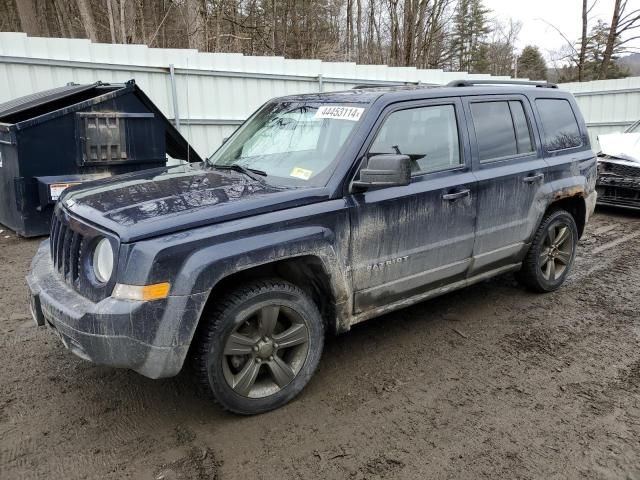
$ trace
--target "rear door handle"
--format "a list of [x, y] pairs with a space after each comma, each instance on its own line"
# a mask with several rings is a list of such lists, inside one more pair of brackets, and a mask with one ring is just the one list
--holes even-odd
[[442, 199], [448, 201], [454, 201], [461, 198], [470, 196], [470, 189], [465, 189], [456, 192], [445, 194], [442, 195]]
[[526, 183], [532, 183], [536, 182], [540, 180], [540, 181], [544, 179], [544, 175], [543, 173], [539, 173], [531, 176], [525, 177], [524, 176], [523, 181]]

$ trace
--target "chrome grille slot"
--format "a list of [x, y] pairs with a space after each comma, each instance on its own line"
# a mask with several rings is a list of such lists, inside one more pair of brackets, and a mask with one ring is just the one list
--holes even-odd
[[61, 273], [66, 277], [69, 272], [70, 262], [70, 258], [71, 242], [74, 234], [71, 230], [67, 228], [64, 235], [63, 241], [62, 254], [61, 269]]
[[82, 245], [83, 237], [78, 233], [74, 233], [73, 239], [71, 243], [70, 256], [70, 279], [73, 281], [77, 280], [79, 276], [80, 262], [80, 254]]
[[51, 232], [50, 237], [50, 247], [51, 257], [55, 265], [55, 261], [53, 253], [55, 252], [55, 239], [57, 235], [58, 230], [60, 226], [60, 222], [58, 220], [57, 216], [53, 215], [52, 220]]
[[54, 268], [60, 272], [67, 282], [73, 284], [79, 277], [80, 273], [81, 251], [84, 238], [82, 234], [71, 229], [61, 218], [54, 214], [52, 222], [50, 241], [50, 248], [52, 261]]
[[63, 256], [64, 238], [67, 232], [67, 226], [61, 223], [58, 233], [56, 241], [56, 248], [55, 253], [54, 266], [60, 271], [62, 266]]

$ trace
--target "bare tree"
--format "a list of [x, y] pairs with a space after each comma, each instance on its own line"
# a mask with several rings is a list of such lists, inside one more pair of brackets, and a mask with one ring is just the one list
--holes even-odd
[[113, 4], [112, 0], [105, 0], [107, 8], [109, 25], [110, 31], [111, 43], [117, 43], [117, 40], [115, 28], [116, 21], [115, 23]]
[[583, 0], [582, 5], [582, 26], [580, 48], [577, 65], [578, 69], [578, 81], [583, 81], [586, 54], [588, 39], [588, 16], [589, 14], [596, 4], [598, 0], [594, 0], [590, 7], [588, 7], [588, 0]]
[[38, 18], [36, 14], [35, 1], [33, 0], [16, 0], [16, 5], [21, 26], [22, 31], [32, 36], [40, 36], [41, 34]]
[[[329, 61], [355, 61], [362, 63], [446, 69], [509, 75], [514, 62], [514, 40], [517, 35], [517, 24], [505, 22], [492, 24], [488, 19], [492, 16], [479, 0], [10, 0], [0, 3], [0, 29], [25, 31], [31, 35], [90, 38], [95, 41], [118, 43], [140, 42], [154, 47], [195, 48], [201, 51], [238, 52], [250, 55], [278, 55], [293, 58], [318, 58]], [[574, 75], [577, 69], [579, 79], [592, 78], [604, 69], [609, 76], [616, 58], [623, 45], [636, 38], [631, 34], [638, 25], [640, 12], [631, 6], [635, 0], [616, 0], [617, 10], [612, 50], [600, 33], [598, 42], [592, 42], [589, 14], [597, 0], [582, 0], [582, 36], [577, 39], [569, 39], [560, 32], [566, 42], [564, 63], [571, 63], [568, 74]], [[600, 55], [590, 55], [594, 45], [601, 45], [603, 50]]]
[[93, 41], [98, 41], [98, 37], [97, 30], [93, 15], [92, 8], [88, 0], [76, 0], [80, 15], [81, 16], [85, 31], [89, 39]]
[[207, 51], [206, 24], [206, 3], [201, 0], [187, 0], [185, 4], [186, 10], [186, 19], [189, 48], [194, 48], [203, 51]]
[[627, 12], [628, 0], [615, 0], [613, 15], [600, 69], [599, 78], [603, 79], [607, 78], [607, 74], [609, 67], [616, 45], [619, 47], [629, 42], [640, 38], [640, 35], [630, 37], [623, 39], [621, 38], [626, 32], [640, 27], [640, 7]]

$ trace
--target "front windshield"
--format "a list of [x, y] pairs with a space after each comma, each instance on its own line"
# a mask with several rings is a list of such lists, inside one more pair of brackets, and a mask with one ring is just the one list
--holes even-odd
[[209, 162], [215, 166], [225, 166], [236, 165], [265, 172], [269, 183], [297, 186], [324, 186], [332, 172], [337, 160], [337, 156], [365, 109], [363, 104], [328, 104], [316, 102], [286, 101], [269, 102], [251, 118], [210, 158]]

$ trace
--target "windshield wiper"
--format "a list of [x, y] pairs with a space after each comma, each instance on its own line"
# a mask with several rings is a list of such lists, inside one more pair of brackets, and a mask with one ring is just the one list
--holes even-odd
[[266, 172], [258, 169], [249, 168], [238, 164], [222, 165], [212, 164], [213, 168], [223, 170], [233, 170], [238, 172], [243, 173], [248, 176], [255, 180], [260, 180], [259, 176], [264, 177], [268, 176]]

